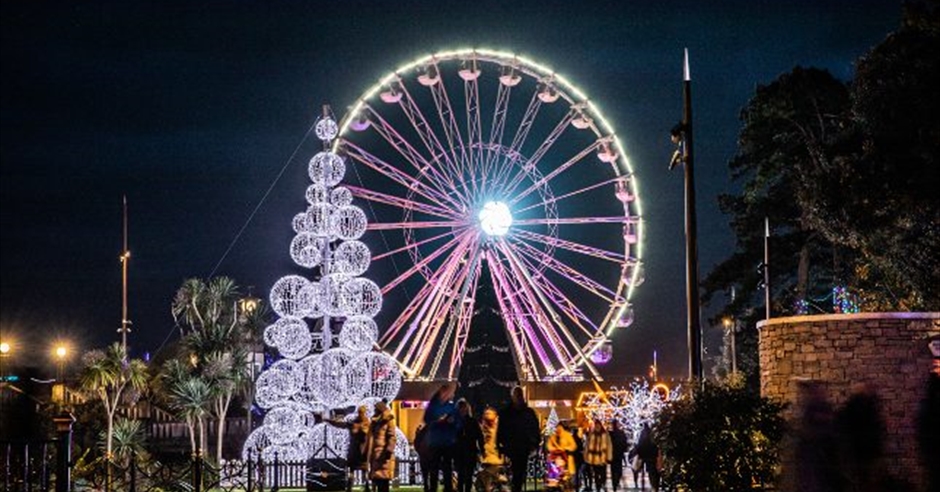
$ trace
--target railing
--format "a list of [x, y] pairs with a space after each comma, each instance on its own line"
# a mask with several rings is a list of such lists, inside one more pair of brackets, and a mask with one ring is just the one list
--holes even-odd
[[0, 441], [0, 483], [3, 491], [13, 492], [38, 490], [40, 491], [51, 490], [51, 484], [55, 482], [56, 440], [40, 440], [27, 442]]

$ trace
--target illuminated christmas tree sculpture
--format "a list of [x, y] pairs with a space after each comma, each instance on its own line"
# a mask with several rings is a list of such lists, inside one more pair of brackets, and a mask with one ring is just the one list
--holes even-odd
[[[317, 416], [365, 405], [371, 416], [373, 404], [380, 400], [393, 401], [402, 385], [398, 363], [386, 354], [372, 350], [380, 332], [373, 318], [381, 308], [382, 294], [378, 284], [362, 276], [371, 262], [371, 251], [359, 238], [366, 232], [366, 214], [354, 204], [351, 190], [340, 185], [346, 170], [345, 159], [329, 149], [338, 133], [337, 123], [326, 108], [315, 126], [316, 135], [324, 143], [324, 150], [313, 156], [308, 167], [312, 183], [306, 190], [307, 209], [293, 217], [293, 228], [296, 234], [290, 246], [290, 255], [297, 264], [309, 270], [310, 276], [288, 275], [276, 281], [270, 292], [270, 305], [279, 318], [264, 330], [264, 342], [282, 357], [261, 373], [255, 383], [255, 403], [266, 411], [262, 425], [250, 434], [243, 447], [243, 458], [271, 460], [276, 455], [281, 461], [300, 461], [315, 457], [342, 457], [346, 454], [347, 432], [318, 421]], [[407, 441], [399, 430], [397, 455], [407, 454]], [[333, 328], [339, 328], [338, 338], [334, 341]]]

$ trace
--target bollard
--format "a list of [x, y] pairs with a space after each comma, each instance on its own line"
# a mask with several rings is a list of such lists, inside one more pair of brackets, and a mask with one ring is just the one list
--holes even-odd
[[70, 475], [72, 463], [71, 462], [71, 452], [72, 426], [75, 421], [74, 415], [66, 411], [53, 418], [56, 430], [57, 439], [56, 476], [56, 481], [55, 492], [71, 492], [71, 482]]

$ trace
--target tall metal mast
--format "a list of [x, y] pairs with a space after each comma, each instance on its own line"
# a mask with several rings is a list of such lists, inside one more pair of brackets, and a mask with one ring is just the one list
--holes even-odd
[[127, 352], [127, 335], [130, 331], [131, 322], [128, 318], [127, 293], [128, 264], [130, 256], [130, 252], [128, 249], [128, 220], [127, 203], [126, 194], [123, 197], [123, 249], [119, 259], [122, 266], [122, 311], [121, 326], [117, 331], [121, 333], [122, 341], [122, 347], [126, 355]]
[[687, 48], [684, 53], [683, 76], [683, 117], [681, 123], [672, 130], [672, 139], [678, 146], [670, 165], [670, 169], [680, 162], [684, 164], [686, 260], [687, 287], [686, 291], [689, 359], [689, 378], [699, 379], [703, 378], [702, 353], [702, 342], [700, 314], [697, 245], [697, 227], [695, 201], [692, 111], [691, 90], [691, 82], [688, 53]]

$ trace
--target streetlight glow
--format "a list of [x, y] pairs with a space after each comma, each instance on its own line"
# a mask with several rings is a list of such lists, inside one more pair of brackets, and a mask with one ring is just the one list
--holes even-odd
[[10, 352], [11, 348], [10, 344], [6, 342], [2, 342], [1, 344], [0, 342], [0, 353], [4, 354], [4, 355]]
[[55, 350], [55, 355], [61, 359], [66, 357], [67, 353], [68, 352], [66, 347], [64, 346], [58, 346]]

